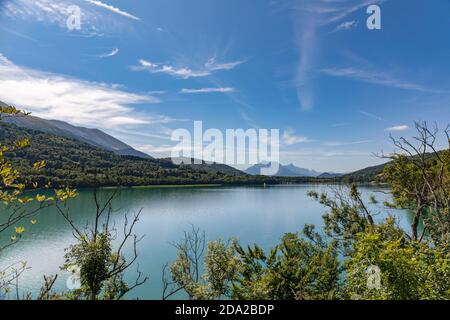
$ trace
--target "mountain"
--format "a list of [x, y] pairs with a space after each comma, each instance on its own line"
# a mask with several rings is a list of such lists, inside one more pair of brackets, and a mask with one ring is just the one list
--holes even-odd
[[[358, 170], [354, 172], [342, 175], [340, 178], [343, 182], [385, 182], [384, 178], [382, 174], [385, 168], [386, 167], [392, 164], [392, 160], [382, 164], [369, 167]], [[437, 156], [433, 153], [426, 153], [419, 156], [429, 160], [430, 160]], [[442, 154], [443, 150], [439, 151], [438, 150], [438, 154]], [[418, 155], [414, 155], [415, 158], [419, 157]]]
[[320, 178], [324, 178], [326, 179], [331, 178], [329, 179], [334, 178], [338, 178], [343, 176], [345, 174], [330, 172], [325, 172], [321, 174], [317, 177]]
[[[189, 168], [195, 171], [205, 171], [214, 173], [217, 172], [221, 172], [227, 174], [236, 176], [240, 176], [247, 175], [245, 172], [241, 171], [230, 166], [224, 164], [206, 161], [202, 160], [201, 163], [195, 163], [196, 159], [190, 158], [183, 158], [173, 158], [173, 162], [185, 167]], [[172, 158], [166, 158], [167, 161], [172, 161]], [[197, 162], [201, 162], [198, 159]]]
[[[69, 186], [76, 187], [125, 186], [206, 184], [248, 184], [279, 183], [284, 182], [273, 178], [248, 176], [233, 168], [223, 165], [217, 165], [204, 163], [192, 168], [187, 165], [176, 165], [168, 159], [141, 158], [133, 156], [118, 155], [111, 151], [105, 150], [77, 140], [34, 130], [22, 128], [10, 123], [4, 123], [3, 119], [0, 123], [0, 144], [11, 145], [17, 140], [27, 137], [30, 141], [30, 146], [22, 150], [6, 153], [7, 158], [11, 160], [19, 170], [21, 177], [20, 181], [30, 186], [30, 181], [36, 182], [40, 188], [49, 184], [53, 187]], [[33, 163], [44, 159], [47, 165], [40, 171], [33, 170]], [[241, 174], [230, 174], [229, 172], [239, 173]]]
[[366, 182], [382, 180], [380, 176], [384, 169], [386, 165], [388, 165], [390, 162], [383, 164], [366, 168], [341, 176], [341, 178], [345, 181], [366, 181]]
[[[329, 179], [306, 176], [294, 176], [305, 169], [293, 170], [292, 166], [281, 166], [279, 174], [284, 175], [288, 174], [293, 176], [276, 176], [271, 177], [245, 174], [238, 170], [222, 164], [205, 163], [195, 165], [186, 160], [185, 164], [177, 165], [168, 159], [141, 158], [133, 156], [122, 156], [77, 140], [20, 127], [0, 121], [0, 144], [11, 145], [17, 140], [26, 137], [30, 139], [31, 146], [25, 149], [7, 153], [6, 156], [11, 159], [21, 174], [21, 181], [31, 187], [31, 181], [36, 182], [39, 187], [44, 187], [50, 183], [52, 187], [59, 187], [69, 185], [73, 187], [128, 186], [163, 185], [209, 184], [234, 185], [252, 185], [315, 182], [320, 180], [325, 182]], [[383, 170], [380, 165], [343, 176], [341, 181], [373, 181], [372, 177]], [[40, 171], [33, 170], [33, 163], [41, 160], [46, 160], [46, 167]], [[311, 174], [318, 174], [313, 171], [305, 170]]]
[[[318, 177], [321, 173], [311, 170], [298, 167], [292, 164], [286, 165], [279, 164], [279, 168], [275, 176], [286, 177]], [[261, 163], [253, 166], [244, 171], [251, 175], [261, 175], [261, 169], [269, 167], [272, 164], [270, 163]]]
[[[20, 127], [33, 130], [77, 140], [105, 150], [111, 151], [119, 155], [133, 156], [143, 158], [151, 158], [149, 155], [134, 149], [130, 146], [100, 130], [74, 126], [62, 121], [54, 120], [48, 120], [28, 115], [18, 115], [16, 116], [8, 116], [1, 120], [4, 122], [14, 124]], [[5, 104], [0, 101], [0, 106], [8, 106]]]

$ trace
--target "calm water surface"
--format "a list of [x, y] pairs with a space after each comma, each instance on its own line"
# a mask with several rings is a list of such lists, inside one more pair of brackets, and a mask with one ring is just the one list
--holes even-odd
[[[135, 290], [130, 297], [139, 297], [143, 299], [159, 299], [161, 295], [161, 274], [163, 265], [175, 258], [176, 252], [171, 243], [180, 240], [185, 230], [189, 230], [191, 224], [204, 230], [208, 240], [220, 238], [225, 239], [233, 237], [238, 238], [243, 245], [257, 243], [265, 248], [269, 248], [277, 243], [284, 232], [299, 232], [304, 224], [322, 225], [321, 216], [327, 210], [306, 195], [307, 191], [330, 191], [332, 187], [313, 185], [292, 185], [288, 186], [252, 187], [214, 187], [123, 189], [114, 202], [116, 224], [120, 225], [126, 213], [132, 214], [143, 208], [140, 221], [135, 230], [138, 235], [146, 235], [139, 245], [139, 264], [142, 271], [150, 277], [148, 283]], [[40, 212], [37, 224], [33, 225], [26, 221], [22, 224], [28, 230], [19, 243], [3, 252], [0, 258], [0, 268], [14, 262], [25, 260], [31, 269], [27, 270], [20, 279], [20, 287], [25, 291], [36, 292], [42, 284], [42, 275], [58, 274], [56, 289], [65, 291], [68, 274], [59, 268], [63, 263], [64, 249], [74, 242], [71, 229], [53, 207]], [[70, 205], [74, 220], [82, 226], [93, 216], [92, 190], [81, 190], [79, 197], [71, 201]], [[366, 198], [374, 194], [381, 203], [388, 198], [387, 194], [376, 192], [384, 189], [364, 186], [361, 191]], [[407, 213], [400, 211], [388, 212], [398, 216], [400, 225], [407, 227], [409, 223]], [[100, 197], [105, 197], [113, 191], [104, 189], [99, 191]], [[10, 234], [0, 236], [0, 244], [8, 240]], [[383, 212], [376, 219], [380, 219], [388, 214]], [[129, 274], [134, 275], [135, 268]]]

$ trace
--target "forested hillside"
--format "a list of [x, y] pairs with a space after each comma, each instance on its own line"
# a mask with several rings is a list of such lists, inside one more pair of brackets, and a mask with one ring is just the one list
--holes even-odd
[[[21, 176], [20, 180], [30, 185], [32, 181], [40, 187], [48, 186], [55, 187], [65, 186], [78, 187], [109, 186], [131, 186], [179, 184], [252, 184], [298, 182], [309, 181], [305, 179], [280, 179], [273, 177], [252, 176], [232, 174], [235, 170], [230, 170], [230, 167], [216, 164], [195, 166], [185, 165], [176, 166], [169, 159], [145, 159], [129, 156], [120, 156], [108, 151], [74, 140], [37, 131], [20, 128], [11, 124], [0, 123], [0, 144], [8, 145], [20, 138], [28, 137], [30, 141], [30, 147], [6, 155], [19, 165]], [[46, 160], [46, 167], [38, 172], [31, 168], [33, 163], [41, 160]]]

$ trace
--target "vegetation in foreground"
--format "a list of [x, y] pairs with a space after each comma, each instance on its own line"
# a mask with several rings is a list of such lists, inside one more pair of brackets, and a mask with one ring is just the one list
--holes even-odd
[[[177, 247], [178, 251], [177, 259], [164, 269], [164, 282], [163, 299], [167, 299], [180, 292], [186, 293], [190, 299], [218, 299], [227, 297], [233, 299], [389, 299], [397, 300], [418, 299], [450, 299], [450, 149], [442, 151], [435, 150], [439, 131], [430, 128], [425, 124], [416, 124], [418, 135], [414, 144], [403, 138], [392, 141], [401, 152], [389, 156], [393, 164], [385, 168], [384, 177], [390, 184], [395, 202], [379, 204], [385, 210], [392, 208], [405, 208], [413, 211], [413, 221], [409, 232], [400, 229], [393, 218], [377, 221], [364, 202], [356, 186], [352, 186], [348, 192], [337, 189], [333, 196], [311, 192], [310, 196], [325, 206], [329, 211], [323, 216], [324, 230], [318, 233], [312, 225], [305, 226], [300, 234], [285, 234], [278, 245], [266, 252], [257, 245], [244, 248], [235, 240], [226, 241], [218, 240], [206, 244], [204, 235], [194, 228]], [[444, 138], [449, 141], [449, 130], [445, 130]], [[373, 198], [371, 202], [377, 205], [377, 200]]]
[[[42, 288], [37, 296], [20, 292], [19, 287], [21, 274], [28, 269], [26, 262], [19, 262], [0, 270], [0, 298], [49, 300], [47, 299], [86, 299], [90, 300], [107, 299], [121, 299], [131, 290], [147, 281], [147, 277], [137, 270], [135, 282], [130, 284], [124, 281], [123, 276], [127, 269], [134, 265], [137, 259], [137, 244], [140, 238], [132, 232], [139, 219], [140, 211], [130, 219], [126, 218], [123, 226], [116, 226], [112, 220], [113, 210], [111, 202], [115, 194], [106, 200], [99, 199], [94, 191], [95, 211], [93, 215], [93, 222], [83, 226], [77, 226], [71, 218], [69, 200], [77, 196], [76, 190], [68, 188], [54, 190], [54, 196], [48, 196], [37, 194], [31, 197], [25, 190], [26, 186], [20, 178], [20, 172], [15, 163], [9, 160], [6, 154], [22, 152], [30, 146], [29, 138], [22, 138], [8, 145], [0, 145], [0, 201], [3, 205], [0, 209], [0, 233], [12, 233], [9, 243], [0, 243], [0, 258], [5, 249], [16, 244], [30, 227], [35, 224], [39, 211], [49, 206], [55, 206], [73, 230], [74, 244], [66, 249], [65, 262], [61, 269], [73, 272], [74, 280], [74, 289], [63, 293], [53, 292], [53, 286], [58, 276], [44, 276]], [[34, 163], [28, 170], [37, 174], [47, 166], [45, 159]], [[0, 116], [17, 115], [21, 112], [12, 107], [0, 107]], [[129, 257], [125, 256], [124, 250], [130, 246], [134, 249]], [[39, 186], [28, 181], [34, 188]], [[118, 243], [117, 247], [112, 243]]]

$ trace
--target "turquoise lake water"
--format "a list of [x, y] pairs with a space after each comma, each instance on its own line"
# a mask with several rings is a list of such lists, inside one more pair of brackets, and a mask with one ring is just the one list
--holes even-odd
[[[113, 203], [117, 212], [113, 215], [117, 225], [121, 224], [126, 213], [132, 214], [142, 209], [141, 219], [135, 230], [136, 234], [146, 236], [139, 244], [139, 264], [141, 271], [149, 277], [148, 282], [134, 291], [128, 298], [138, 297], [142, 299], [160, 299], [162, 290], [161, 275], [164, 264], [173, 261], [176, 255], [176, 251], [171, 244], [183, 238], [183, 231], [191, 229], [191, 224], [205, 231], [207, 240], [237, 238], [243, 244], [257, 243], [264, 248], [269, 248], [276, 244], [284, 233], [301, 231], [303, 224], [314, 224], [320, 227], [322, 223], [321, 217], [327, 210], [305, 194], [310, 190], [330, 192], [336, 186], [312, 185], [296, 185], [257, 187], [199, 187], [123, 189]], [[59, 274], [55, 289], [65, 291], [68, 274], [60, 269], [64, 261], [64, 251], [74, 240], [70, 227], [54, 208], [49, 208], [42, 211], [37, 217], [37, 223], [33, 225], [27, 221], [20, 223], [28, 229], [23, 238], [15, 245], [2, 252], [0, 256], [0, 267], [19, 261], [27, 261], [29, 268], [20, 278], [21, 291], [36, 292], [42, 284], [44, 275]], [[74, 220], [82, 227], [91, 219], [93, 212], [92, 190], [80, 190], [80, 195], [69, 203]], [[375, 219], [381, 219], [389, 214], [397, 216], [401, 226], [408, 228], [409, 216], [405, 211], [387, 211], [371, 206], [375, 212], [380, 212]], [[381, 203], [389, 197], [385, 189], [374, 187], [360, 187], [365, 199], [374, 194]], [[99, 191], [100, 197], [105, 197], [113, 191], [106, 189]], [[0, 238], [1, 243], [8, 241], [10, 234], [3, 234]], [[134, 275], [135, 268], [131, 268], [129, 276]]]

